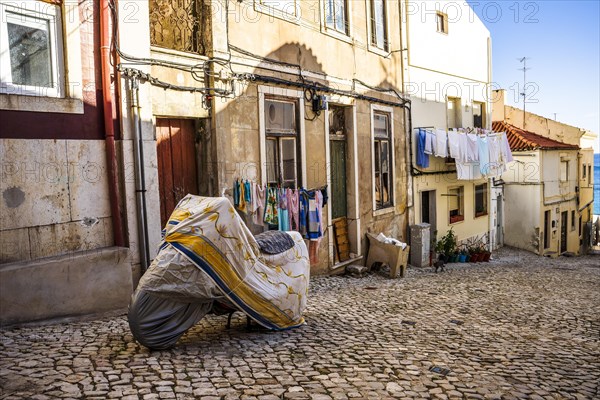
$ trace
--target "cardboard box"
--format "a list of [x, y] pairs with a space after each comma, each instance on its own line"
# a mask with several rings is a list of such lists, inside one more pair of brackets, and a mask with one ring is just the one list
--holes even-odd
[[408, 261], [410, 246], [407, 245], [405, 249], [399, 246], [382, 242], [377, 239], [375, 235], [368, 233], [367, 234], [369, 241], [369, 247], [366, 267], [370, 270], [372, 266], [375, 262], [380, 262], [388, 264], [390, 268], [390, 278], [404, 277]]

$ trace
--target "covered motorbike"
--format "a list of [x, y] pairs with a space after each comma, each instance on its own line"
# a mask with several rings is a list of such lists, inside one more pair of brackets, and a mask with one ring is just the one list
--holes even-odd
[[166, 349], [172, 347], [183, 334], [212, 310], [216, 303], [228, 305], [243, 312], [260, 325], [273, 330], [285, 330], [304, 324], [302, 314], [306, 306], [309, 281], [310, 265], [306, 246], [299, 232], [268, 232], [254, 237], [227, 198], [211, 198], [189, 195], [180, 201], [167, 223], [159, 253], [141, 279], [132, 297], [128, 314], [129, 325], [136, 340], [150, 349]]

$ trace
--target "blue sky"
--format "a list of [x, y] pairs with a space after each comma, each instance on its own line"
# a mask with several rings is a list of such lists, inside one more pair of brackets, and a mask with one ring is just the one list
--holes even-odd
[[476, 1], [468, 0], [472, 7], [491, 33], [493, 49], [493, 82], [507, 90], [507, 103], [522, 108], [524, 102], [518, 95], [523, 86], [523, 72], [518, 70], [524, 65], [517, 58], [530, 57], [527, 61], [527, 77], [529, 98], [526, 109], [542, 116], [554, 118], [554, 112], [558, 121], [600, 133], [600, 29], [600, 0], [555, 1], [551, 0], [535, 1]]

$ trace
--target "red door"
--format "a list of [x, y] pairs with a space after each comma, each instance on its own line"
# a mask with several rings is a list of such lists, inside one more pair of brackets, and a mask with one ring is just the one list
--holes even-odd
[[189, 193], [198, 195], [197, 169], [194, 120], [184, 119], [171, 119], [161, 118], [156, 121], [157, 150], [158, 158], [159, 186], [161, 213], [161, 224], [164, 226], [178, 202]]

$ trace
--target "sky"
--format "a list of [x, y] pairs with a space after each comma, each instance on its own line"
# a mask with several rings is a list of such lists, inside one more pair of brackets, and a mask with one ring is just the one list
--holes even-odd
[[[507, 1], [469, 0], [470, 5], [491, 33], [493, 61], [493, 84], [507, 90], [506, 103], [521, 108], [524, 100], [519, 95], [523, 87], [523, 64], [519, 60], [527, 56], [527, 88], [528, 98], [526, 106], [527, 111], [600, 134], [600, 0], [575, 0]], [[600, 153], [598, 142], [594, 153]]]

